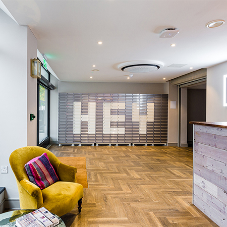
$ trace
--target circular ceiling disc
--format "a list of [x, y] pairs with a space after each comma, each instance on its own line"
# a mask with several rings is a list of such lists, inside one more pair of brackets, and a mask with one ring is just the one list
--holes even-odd
[[146, 64], [137, 64], [139, 65], [134, 65], [126, 66], [122, 68], [122, 71], [126, 72], [135, 73], [147, 73], [149, 72], [158, 70], [160, 67], [158, 65]]
[[157, 71], [163, 64], [162, 62], [154, 61], [135, 61], [133, 62], [127, 62], [119, 64], [118, 67], [121, 70], [125, 72], [134, 73], [148, 73], [153, 71]]

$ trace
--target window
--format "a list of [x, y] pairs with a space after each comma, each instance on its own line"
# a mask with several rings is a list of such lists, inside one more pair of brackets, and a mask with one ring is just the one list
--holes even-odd
[[40, 84], [39, 85], [39, 123], [38, 121], [39, 127], [39, 145], [47, 136], [48, 138], [48, 90]]
[[37, 145], [44, 147], [48, 146], [50, 142], [49, 115], [49, 105], [50, 91], [48, 86], [50, 78], [50, 73], [46, 69], [42, 67], [41, 70], [41, 79], [38, 79], [38, 90], [37, 88], [38, 93], [37, 98], [38, 96], [38, 112], [37, 117], [38, 115], [37, 130], [38, 130], [37, 137]]

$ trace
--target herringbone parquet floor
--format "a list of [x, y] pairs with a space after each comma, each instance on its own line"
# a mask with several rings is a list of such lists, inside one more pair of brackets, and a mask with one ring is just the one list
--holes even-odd
[[86, 157], [87, 161], [88, 180], [89, 188], [84, 189], [84, 195], [81, 214], [77, 215], [77, 208], [62, 217], [67, 226], [84, 227], [150, 227], [162, 227], [169, 226], [173, 227], [184, 226], [195, 226], [204, 227], [217, 226], [192, 204], [192, 149], [163, 146], [139, 146], [133, 147], [123, 146], [113, 147], [104, 146], [92, 147], [88, 146], [76, 147], [65, 146], [59, 147], [55, 145], [49, 149], [57, 156]]

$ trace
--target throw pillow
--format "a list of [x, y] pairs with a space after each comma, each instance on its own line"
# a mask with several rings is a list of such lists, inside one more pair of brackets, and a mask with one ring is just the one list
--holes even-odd
[[25, 164], [25, 168], [30, 181], [35, 184], [42, 189], [43, 189], [49, 186], [59, 180], [59, 179], [51, 163], [50, 162], [48, 157], [46, 153], [44, 153], [44, 154], [31, 160], [27, 163]]

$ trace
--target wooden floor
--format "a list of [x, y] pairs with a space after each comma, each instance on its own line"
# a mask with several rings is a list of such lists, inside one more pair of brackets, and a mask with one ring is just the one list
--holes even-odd
[[119, 227], [123, 226], [132, 227], [147, 227], [152, 226], [157, 227], [172, 226], [176, 227], [181, 226], [198, 226], [202, 227], [217, 226], [207, 217], [192, 204], [192, 149], [162, 146], [138, 146], [134, 147], [124, 146], [113, 147], [103, 146], [94, 147], [88, 146], [77, 147], [65, 146], [59, 147], [56, 144], [49, 149], [57, 156], [86, 157], [87, 163], [88, 178], [89, 188], [84, 189], [84, 195], [81, 214], [77, 215], [77, 208], [62, 217], [67, 226], [94, 227]]

